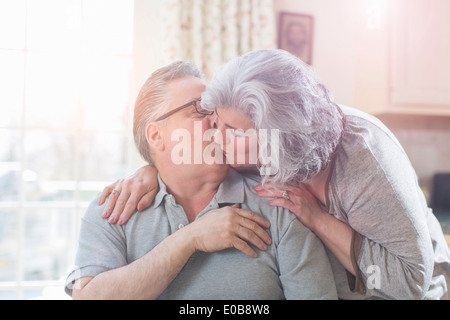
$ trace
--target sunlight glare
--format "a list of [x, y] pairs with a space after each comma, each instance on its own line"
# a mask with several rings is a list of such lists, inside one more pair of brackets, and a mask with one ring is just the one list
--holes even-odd
[[366, 0], [366, 24], [368, 29], [373, 30], [377, 30], [381, 29], [382, 21], [386, 12], [386, 7], [387, 5], [386, 0]]

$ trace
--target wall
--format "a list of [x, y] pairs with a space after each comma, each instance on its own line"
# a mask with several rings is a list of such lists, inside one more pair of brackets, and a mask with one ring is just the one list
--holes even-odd
[[315, 23], [313, 58], [313, 67], [323, 82], [330, 90], [338, 103], [356, 107], [365, 111], [378, 109], [387, 102], [387, 85], [388, 29], [386, 7], [381, 7], [379, 29], [370, 29], [367, 25], [367, 0], [274, 0], [275, 13], [277, 17], [281, 11], [314, 15]]
[[[163, 5], [163, 1], [159, 0], [134, 0], [135, 13], [134, 26], [134, 66], [133, 71], [132, 100], [133, 102], [131, 106], [134, 110], [134, 102], [142, 86], [150, 75], [154, 71], [161, 66], [160, 62], [162, 53], [159, 49], [158, 43], [163, 42], [163, 33], [161, 29], [162, 22], [161, 13]], [[147, 164], [140, 155], [134, 143], [130, 143], [130, 148], [128, 153], [131, 165], [130, 171]], [[131, 117], [130, 121], [134, 121]]]
[[[365, 111], [374, 111], [388, 104], [388, 36], [387, 17], [382, 12], [379, 29], [371, 29], [367, 27], [367, 0], [274, 0], [275, 13], [277, 17], [280, 11], [294, 12], [313, 15], [315, 20], [313, 59], [313, 67], [324, 83], [331, 91], [338, 103], [356, 107]], [[379, 117], [394, 133], [402, 144], [418, 174], [421, 184], [429, 189], [434, 172], [450, 172], [450, 117], [386, 116]], [[136, 36], [135, 49], [138, 67], [135, 74], [135, 85], [133, 89], [134, 95], [151, 72], [159, 66], [160, 54], [155, 45], [155, 37], [161, 39], [162, 35], [158, 32], [146, 33], [146, 30], [159, 30], [161, 1], [157, 0], [135, 0], [136, 12]], [[137, 153], [133, 152], [133, 163], [137, 167], [143, 164]]]
[[[282, 11], [312, 15], [314, 20], [313, 67], [323, 82], [332, 92], [339, 103], [350, 105], [354, 105], [354, 90], [355, 86], [354, 82], [355, 62], [355, 44], [354, 15], [350, 14], [352, 0], [317, 0], [313, 1], [307, 0], [274, 0], [275, 13], [278, 20], [278, 14]], [[347, 19], [342, 19], [342, 17], [350, 17]], [[336, 2], [341, 3], [338, 6]]]
[[[279, 11], [283, 11], [313, 15], [315, 20], [315, 27], [313, 57], [313, 67], [324, 83], [334, 95], [336, 102], [354, 107], [372, 113], [389, 105], [388, 93], [389, 83], [389, 40], [387, 7], [381, 7], [379, 28], [374, 29], [367, 26], [367, 6], [371, 0], [274, 0], [275, 12], [278, 18]], [[450, 117], [413, 116], [403, 115], [383, 115], [378, 117], [394, 132], [407, 153], [418, 175], [421, 185], [430, 190], [433, 175], [437, 172], [450, 172]], [[380, 5], [387, 1], [379, 0]]]
[[443, 172], [450, 173], [450, 117], [412, 116], [383, 115], [379, 117], [394, 133], [404, 148], [410, 159], [412, 164], [418, 175], [420, 184], [432, 193], [432, 179], [434, 174]]

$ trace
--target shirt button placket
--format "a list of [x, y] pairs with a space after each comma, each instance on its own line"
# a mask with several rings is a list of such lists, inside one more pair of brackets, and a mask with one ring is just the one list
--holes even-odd
[[172, 216], [175, 223], [174, 225], [177, 226], [175, 231], [179, 230], [185, 227], [187, 218], [184, 212], [180, 206], [176, 205], [175, 200], [170, 196], [166, 198], [166, 202], [168, 205], [166, 208], [169, 214]]

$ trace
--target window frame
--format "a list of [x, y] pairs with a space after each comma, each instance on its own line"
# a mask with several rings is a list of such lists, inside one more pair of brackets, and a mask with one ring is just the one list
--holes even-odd
[[[18, 249], [16, 253], [17, 257], [14, 262], [16, 266], [15, 279], [0, 282], [0, 295], [14, 294], [16, 299], [24, 299], [37, 297], [34, 294], [30, 296], [27, 292], [43, 291], [39, 298], [45, 298], [45, 290], [52, 292], [53, 288], [58, 289], [58, 294], [52, 298], [60, 299], [69, 297], [64, 295], [63, 290], [65, 279], [43, 280], [33, 281], [25, 279], [25, 264], [24, 257], [26, 233], [26, 218], [27, 212], [49, 208], [54, 209], [69, 209], [73, 211], [69, 219], [71, 225], [69, 239], [67, 247], [67, 266], [73, 265], [78, 243], [78, 235], [81, 217], [91, 201], [82, 200], [80, 194], [83, 190], [83, 182], [79, 170], [81, 166], [81, 149], [78, 145], [74, 153], [73, 165], [75, 169], [74, 180], [75, 187], [73, 201], [28, 201], [25, 197], [25, 184], [22, 178], [18, 179], [18, 201], [0, 201], [0, 210], [17, 211], [17, 233], [14, 238]], [[30, 125], [26, 122], [27, 111], [26, 104], [26, 86], [28, 67], [27, 62], [29, 55], [37, 51], [27, 48], [27, 35], [28, 25], [25, 26], [25, 48], [0, 48], [0, 50], [8, 50], [22, 53], [24, 58], [22, 105], [22, 111], [20, 117], [20, 123], [16, 125], [1, 125], [0, 130], [16, 130], [20, 136], [20, 144], [18, 153], [19, 159], [19, 166], [18, 173], [21, 178], [26, 169], [26, 158], [25, 141], [27, 132], [35, 130], [60, 134], [73, 134], [79, 143], [84, 134], [90, 135], [110, 133], [119, 135], [125, 139], [124, 148], [122, 152], [126, 152], [124, 167], [124, 172], [129, 172], [143, 163], [134, 146], [132, 131], [132, 115], [134, 105], [133, 101], [141, 81], [136, 79], [136, 58], [135, 49], [136, 37], [145, 34], [141, 29], [148, 27], [147, 19], [143, 20], [144, 16], [136, 15], [137, 7], [149, 6], [145, 0], [137, 0], [132, 3], [134, 11], [133, 22], [133, 51], [128, 54], [113, 54], [131, 61], [131, 70], [128, 82], [129, 88], [129, 101], [126, 108], [127, 118], [124, 128], [117, 130], [82, 130], [79, 124], [75, 128], [53, 128]], [[98, 187], [104, 187], [120, 177], [110, 177], [109, 181], [96, 181]], [[151, 62], [142, 67], [147, 71], [155, 67]], [[24, 23], [29, 24], [27, 12]], [[28, 11], [29, 0], [25, 0], [27, 11]], [[81, 5], [86, 0], [80, 0]]]

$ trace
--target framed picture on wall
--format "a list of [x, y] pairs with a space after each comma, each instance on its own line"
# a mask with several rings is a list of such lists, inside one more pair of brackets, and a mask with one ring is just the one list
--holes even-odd
[[310, 65], [312, 64], [314, 24], [314, 20], [313, 16], [301, 14], [285, 12], [281, 12], [279, 18], [278, 43], [278, 47], [291, 53]]

